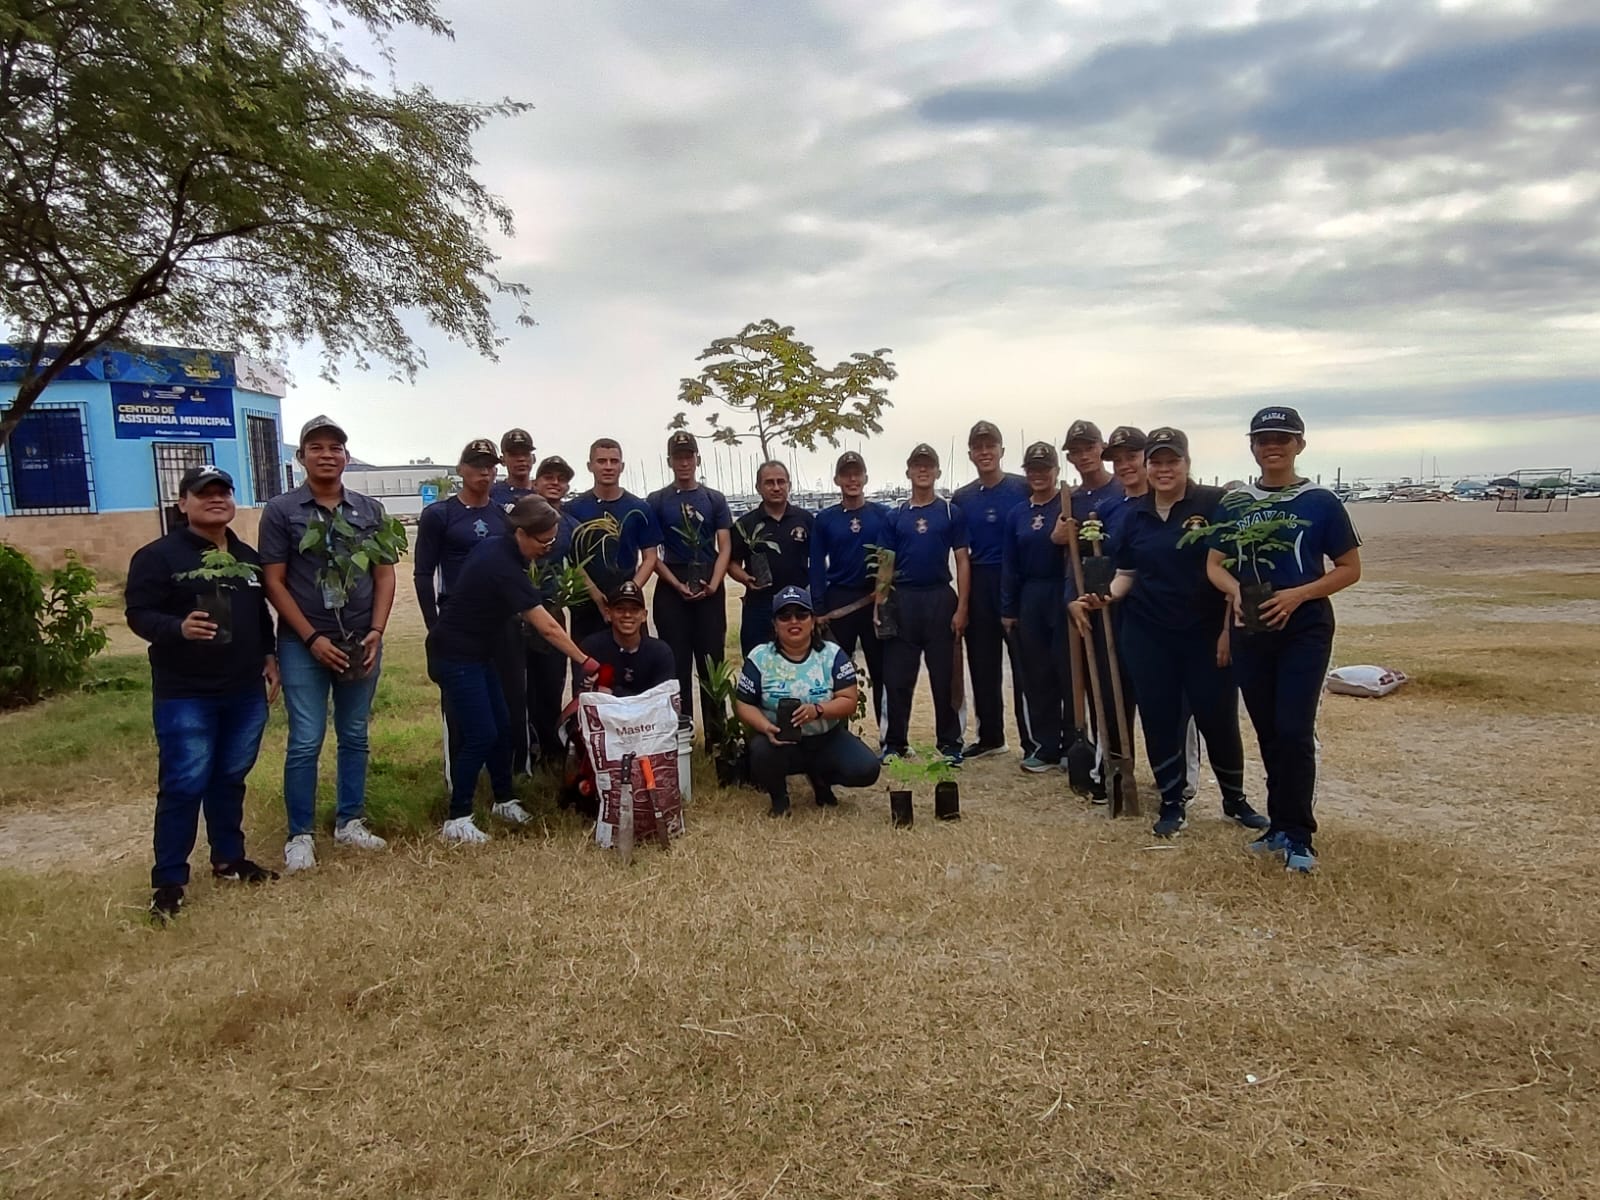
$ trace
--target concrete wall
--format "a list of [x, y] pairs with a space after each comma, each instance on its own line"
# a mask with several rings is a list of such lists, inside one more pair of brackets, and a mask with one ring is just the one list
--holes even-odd
[[[162, 535], [159, 516], [153, 507], [147, 511], [54, 516], [0, 517], [0, 541], [20, 549], [41, 569], [62, 565], [67, 549], [75, 550], [89, 566], [122, 577], [135, 550]], [[261, 509], [240, 507], [232, 527], [236, 534], [251, 545], [256, 543]]]

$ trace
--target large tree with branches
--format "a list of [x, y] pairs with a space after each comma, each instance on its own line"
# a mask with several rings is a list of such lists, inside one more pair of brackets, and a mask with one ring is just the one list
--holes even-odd
[[[820, 364], [812, 346], [796, 339], [794, 328], [768, 318], [747, 325], [738, 335], [714, 340], [696, 359], [707, 363], [698, 376], [681, 380], [679, 401], [694, 408], [710, 403], [729, 411], [732, 419], [709, 413], [710, 435], [714, 440], [733, 446], [749, 438], [759, 442], [764, 460], [772, 457], [774, 443], [815, 451], [819, 440], [838, 447], [841, 434], [881, 433], [880, 415], [890, 405], [885, 384], [897, 377], [888, 349], [855, 353], [831, 368]], [[686, 428], [690, 422], [686, 411], [679, 411], [668, 428]]]
[[523, 286], [500, 280], [486, 238], [491, 228], [511, 234], [512, 212], [473, 177], [472, 137], [486, 120], [526, 109], [512, 100], [467, 105], [441, 100], [424, 87], [382, 86], [348, 57], [338, 38], [358, 32], [385, 50], [388, 34], [405, 25], [450, 36], [432, 0], [327, 0], [319, 21], [299, 0], [5, 0], [0, 5], [0, 320], [29, 356], [18, 392], [0, 419], [0, 446], [61, 368], [100, 346], [163, 338], [267, 353], [315, 339], [330, 377], [342, 359], [378, 359], [408, 378], [425, 362], [403, 319], [413, 313], [491, 358], [501, 343], [490, 307], [496, 294], [512, 296], [524, 323]]

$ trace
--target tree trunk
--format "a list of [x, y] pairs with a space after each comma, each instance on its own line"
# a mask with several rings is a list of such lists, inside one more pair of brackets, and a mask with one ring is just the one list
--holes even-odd
[[114, 335], [109, 334], [98, 337], [75, 335], [65, 342], [51, 363], [36, 374], [24, 378], [10, 404], [0, 415], [0, 447], [4, 447], [23, 418], [31, 409], [45, 390], [67, 366], [107, 341]]

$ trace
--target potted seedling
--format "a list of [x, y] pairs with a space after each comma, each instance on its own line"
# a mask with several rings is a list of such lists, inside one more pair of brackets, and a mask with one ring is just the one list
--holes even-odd
[[200, 568], [173, 576], [176, 581], [193, 581], [212, 584], [210, 588], [197, 591], [195, 609], [206, 613], [207, 618], [217, 627], [212, 641], [218, 644], [231, 643], [233, 619], [233, 592], [236, 587], [248, 586], [259, 576], [260, 568], [255, 564], [241, 561], [225, 549], [213, 547], [202, 552]]
[[350, 660], [347, 668], [337, 676], [337, 683], [356, 682], [367, 675], [362, 642], [367, 631], [347, 629], [342, 613], [360, 580], [376, 565], [393, 565], [407, 549], [407, 536], [404, 528], [395, 517], [386, 514], [379, 526], [364, 538], [340, 511], [329, 512], [319, 508], [319, 515], [311, 519], [299, 545], [299, 550], [320, 560], [315, 575], [326, 605], [333, 612], [340, 634], [333, 644]]
[[918, 748], [914, 755], [895, 757], [885, 765], [891, 781], [890, 796], [891, 823], [898, 828], [912, 824], [912, 798], [917, 785], [933, 784], [936, 820], [959, 820], [959, 785], [955, 779], [955, 767], [935, 748]]
[[753, 587], [757, 590], [771, 589], [773, 580], [770, 555], [781, 553], [781, 547], [770, 538], [768, 522], [758, 521], [743, 537], [748, 550], [747, 567], [754, 581]]
[[894, 595], [894, 583], [896, 564], [895, 552], [885, 547], [868, 544], [866, 560], [874, 592], [875, 614], [875, 628], [878, 636], [885, 640], [898, 635], [898, 607]]
[[1289, 491], [1278, 492], [1258, 499], [1247, 491], [1229, 492], [1222, 500], [1225, 516], [1222, 520], [1191, 530], [1180, 539], [1179, 547], [1215, 538], [1228, 552], [1221, 564], [1234, 573], [1240, 582], [1242, 621], [1248, 632], [1261, 632], [1270, 629], [1261, 615], [1261, 607], [1274, 593], [1273, 585], [1262, 577], [1262, 571], [1270, 571], [1274, 563], [1273, 555], [1293, 550], [1293, 543], [1285, 536], [1310, 522], [1278, 508], [1293, 497]]
[[734, 711], [734, 697], [740, 668], [729, 660], [723, 659], [709, 663], [704, 685], [708, 705], [716, 705], [722, 716], [720, 737], [709, 747], [718, 782], [721, 786], [730, 786], [749, 781], [748, 752], [748, 731]]
[[1081, 525], [1079, 532], [1080, 540], [1089, 543], [1092, 552], [1082, 560], [1085, 592], [1105, 596], [1109, 595], [1111, 582], [1115, 574], [1114, 561], [1104, 553], [1106, 534], [1104, 523], [1096, 513], [1091, 513]]
[[[536, 561], [529, 565], [529, 575], [544, 598], [544, 608], [559, 619], [562, 610], [572, 610], [592, 602], [583, 569], [588, 560], [582, 562], [561, 564], [546, 564]], [[525, 640], [536, 653], [554, 654], [561, 653], [530, 624], [523, 622], [521, 628]]]
[[680, 575], [680, 580], [695, 594], [703, 593], [709, 588], [715, 554], [715, 533], [706, 528], [703, 515], [690, 504], [682, 504], [679, 522], [674, 528], [688, 556]]
[[635, 518], [645, 520], [644, 513], [637, 509], [627, 511], [620, 521], [613, 513], [606, 513], [581, 523], [574, 528], [572, 535], [573, 557], [584, 568], [597, 561], [607, 570], [615, 570], [622, 536], [627, 524]]

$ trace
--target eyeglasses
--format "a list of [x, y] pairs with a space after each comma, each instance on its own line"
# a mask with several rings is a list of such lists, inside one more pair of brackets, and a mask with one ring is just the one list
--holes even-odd
[[559, 533], [559, 527], [550, 531], [549, 535], [545, 536], [533, 534], [528, 535], [540, 546], [547, 547], [551, 545], [558, 539]]

